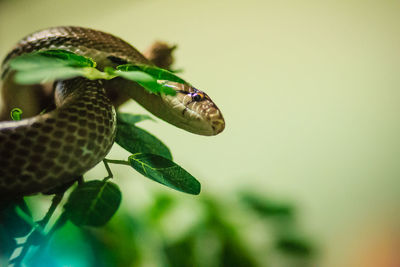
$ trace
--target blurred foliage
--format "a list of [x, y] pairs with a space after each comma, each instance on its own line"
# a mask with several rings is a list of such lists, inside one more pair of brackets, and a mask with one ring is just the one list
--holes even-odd
[[25, 221], [21, 219], [16, 210], [17, 207], [22, 209], [30, 218], [31, 214], [25, 202], [21, 200], [19, 200], [12, 203], [0, 203], [0, 264], [1, 262], [1, 258], [9, 258], [14, 249], [17, 245], [15, 238], [22, 237], [28, 234], [31, 230], [31, 225]]
[[[103, 227], [79, 227], [69, 221], [53, 235], [47, 245], [31, 250], [25, 259], [26, 266], [105, 266], [163, 266], [167, 267], [192, 266], [204, 267], [231, 266], [245, 267], [272, 266], [292, 267], [301, 266], [312, 266], [315, 250], [308, 237], [303, 236], [295, 220], [293, 205], [258, 196], [250, 191], [221, 200], [211, 196], [204, 195], [189, 203], [189, 211], [175, 194], [155, 194], [153, 202], [145, 206], [140, 210], [130, 210], [124, 209]], [[4, 229], [9, 226], [5, 224], [0, 235], [4, 240], [4, 232], [26, 234], [27, 226], [16, 217], [7, 219], [16, 223], [12, 231]], [[194, 219], [189, 223], [180, 219], [179, 212], [183, 212]], [[255, 233], [261, 242], [256, 242], [248, 235], [249, 231]]]

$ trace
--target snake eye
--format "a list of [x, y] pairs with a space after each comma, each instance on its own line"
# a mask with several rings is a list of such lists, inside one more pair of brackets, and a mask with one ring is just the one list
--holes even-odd
[[192, 95], [192, 99], [197, 102], [202, 100], [204, 97], [204, 95], [199, 93], [196, 93]]

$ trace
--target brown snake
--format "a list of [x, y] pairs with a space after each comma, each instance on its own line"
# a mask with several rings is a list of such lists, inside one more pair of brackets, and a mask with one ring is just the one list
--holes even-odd
[[[131, 97], [156, 116], [178, 127], [197, 134], [206, 135], [215, 135], [223, 130], [225, 124], [221, 112], [205, 93], [191, 86], [169, 82], [168, 85], [177, 91], [176, 96], [151, 94], [136, 83], [118, 78], [109, 81], [99, 80], [93, 81], [82, 78], [78, 78], [62, 81], [56, 81], [50, 90], [55, 108], [44, 114], [39, 114], [40, 108], [24, 110], [23, 103], [33, 101], [34, 92], [45, 92], [46, 86], [39, 85], [29, 86], [22, 86], [15, 83], [13, 78], [15, 73], [8, 68], [9, 60], [26, 53], [51, 49], [62, 49], [92, 58], [97, 64], [97, 68], [101, 70], [108, 65], [112, 67], [124, 63], [154, 65], [128, 43], [108, 33], [80, 27], [55, 27], [36, 32], [23, 38], [5, 58], [2, 67], [2, 103], [3, 107], [0, 118], [6, 119], [13, 107], [23, 107], [24, 113], [33, 117], [17, 121], [0, 121], [0, 199], [17, 197], [47, 191], [75, 180], [102, 160], [110, 150], [114, 140], [116, 128], [115, 107]], [[32, 95], [32, 100], [25, 98]]]

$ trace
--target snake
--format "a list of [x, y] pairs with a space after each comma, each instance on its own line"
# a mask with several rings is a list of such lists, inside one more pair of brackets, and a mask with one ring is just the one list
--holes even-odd
[[[110, 150], [114, 142], [116, 134], [116, 110], [120, 104], [128, 99], [133, 99], [151, 113], [170, 124], [192, 133], [208, 136], [219, 134], [225, 127], [225, 122], [220, 110], [207, 94], [191, 85], [167, 81], [161, 82], [177, 91], [175, 95], [158, 94], [150, 93], [137, 83], [120, 78], [109, 80], [91, 80], [81, 77], [55, 81], [49, 84], [29, 85], [20, 85], [15, 82], [15, 72], [9, 66], [10, 60], [24, 54], [55, 49], [61, 49], [93, 59], [97, 64], [96, 68], [103, 71], [105, 67], [115, 67], [121, 64], [139, 64], [154, 66], [153, 62], [127, 42], [109, 33], [87, 28], [74, 26], [63, 26], [44, 29], [30, 34], [23, 38], [12, 48], [3, 61], [1, 71], [1, 99], [2, 105], [0, 127], [0, 199], [14, 198], [48, 192], [72, 182], [103, 160]], [[36, 101], [38, 91], [52, 105], [43, 112], [39, 109], [24, 109], [23, 120], [12, 121], [9, 114], [13, 108], [20, 108], [23, 103]]]

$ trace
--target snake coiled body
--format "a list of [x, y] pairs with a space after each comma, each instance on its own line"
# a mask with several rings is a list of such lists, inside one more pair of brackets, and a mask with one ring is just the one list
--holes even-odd
[[[70, 182], [76, 179], [103, 159], [110, 149], [114, 141], [116, 127], [115, 110], [113, 104], [118, 103], [121, 93], [126, 94], [125, 99], [133, 98], [155, 115], [179, 127], [198, 134], [211, 135], [219, 133], [224, 127], [224, 121], [217, 107], [205, 93], [189, 86], [176, 84], [177, 96], [162, 97], [149, 93], [135, 83], [120, 79], [108, 81], [92, 81], [82, 78], [54, 82], [54, 103], [57, 107], [49, 112], [18, 121], [0, 122], [0, 198], [10, 198], [47, 191]], [[24, 38], [12, 49], [3, 62], [2, 69], [3, 90], [2, 94], [3, 108], [0, 117], [4, 119], [13, 107], [22, 103], [13, 93], [14, 91], [29, 92], [32, 88], [18, 85], [13, 81], [14, 72], [10, 70], [8, 64], [11, 59], [26, 53], [51, 49], [62, 49], [92, 58], [97, 64], [97, 68], [101, 70], [108, 66], [114, 67], [119, 64], [128, 63], [153, 65], [133, 47], [124, 41], [108, 33], [80, 27], [55, 27], [34, 33]], [[30, 101], [28, 98], [21, 101]]]
[[[114, 108], [105, 94], [105, 90], [100, 81], [91, 81], [84, 79], [75, 79], [57, 84], [57, 91], [66, 91], [66, 96], [61, 102], [59, 107], [51, 112], [33, 118], [15, 122], [6, 122], [1, 124], [0, 137], [0, 195], [29, 194], [44, 191], [71, 181], [98, 163], [108, 152], [113, 144], [115, 133], [115, 113]], [[68, 92], [72, 87], [74, 92]]]
[[[23, 195], [46, 191], [75, 179], [101, 161], [108, 152], [113, 144], [115, 133], [115, 110], [106, 94], [103, 82], [79, 78], [66, 81], [58, 82], [55, 88], [55, 102], [59, 105], [56, 109], [46, 114], [41, 115], [15, 122], [0, 122], [0, 197]], [[56, 27], [34, 33], [21, 40], [5, 59], [3, 65], [4, 72], [10, 72], [7, 68], [7, 62], [14, 57], [31, 52], [52, 49], [63, 49], [89, 57], [95, 60], [100, 68], [112, 64], [107, 57], [113, 56], [134, 63], [150, 63], [137, 50], [122, 40], [109, 34], [94, 30], [78, 27]], [[5, 82], [13, 77], [11, 73], [6, 73]]]

